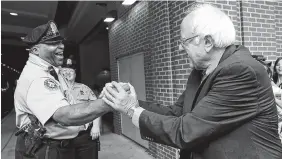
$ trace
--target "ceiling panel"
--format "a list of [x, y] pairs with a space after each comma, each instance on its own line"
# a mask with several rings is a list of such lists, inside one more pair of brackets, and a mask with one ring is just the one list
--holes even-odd
[[[18, 44], [18, 39], [23, 36], [24, 36], [34, 28], [38, 26], [46, 23], [50, 20], [53, 20], [55, 17], [58, 1], [1, 1], [1, 32], [3, 36], [1, 38], [3, 44], [3, 41], [7, 40], [6, 42], [11, 44], [12, 46], [13, 42], [12, 39], [15, 39], [15, 44]], [[18, 14], [18, 16], [13, 16], [9, 14], [12, 12], [14, 12]]]
[[[17, 11], [22, 11], [31, 13], [35, 13], [39, 14], [48, 15], [49, 11], [50, 13], [50, 8], [54, 5], [54, 1], [1, 1], [1, 8], [9, 9]], [[55, 5], [57, 3], [56, 1]]]
[[12, 16], [8, 13], [3, 11], [1, 11], [1, 18], [2, 20], [1, 24], [10, 25], [21, 26], [25, 27], [34, 28], [38, 26], [39, 25], [46, 23], [48, 21], [48, 17], [43, 17], [25, 16], [21, 15], [17, 16]]

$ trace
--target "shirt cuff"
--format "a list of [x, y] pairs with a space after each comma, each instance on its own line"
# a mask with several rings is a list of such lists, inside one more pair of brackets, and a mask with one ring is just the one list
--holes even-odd
[[136, 107], [138, 108], [134, 108], [133, 107], [134, 111], [132, 118], [132, 122], [135, 126], [139, 128], [139, 118], [141, 114], [145, 109], [144, 109], [141, 107]]

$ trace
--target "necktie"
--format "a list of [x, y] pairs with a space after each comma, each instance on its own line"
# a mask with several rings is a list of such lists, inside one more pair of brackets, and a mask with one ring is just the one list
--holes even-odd
[[52, 66], [49, 66], [48, 69], [51, 75], [58, 81], [59, 81], [58, 78], [58, 76], [55, 70]]

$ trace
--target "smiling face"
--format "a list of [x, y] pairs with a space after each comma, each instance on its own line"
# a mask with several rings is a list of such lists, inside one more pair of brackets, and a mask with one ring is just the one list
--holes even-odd
[[276, 70], [278, 75], [281, 76], [282, 76], [282, 59], [280, 59], [275, 67]]
[[63, 57], [64, 45], [60, 42], [56, 43], [50, 44], [39, 44], [36, 49], [38, 49], [38, 56], [42, 59], [54, 66], [57, 67], [62, 65], [63, 64], [63, 60], [64, 56]]

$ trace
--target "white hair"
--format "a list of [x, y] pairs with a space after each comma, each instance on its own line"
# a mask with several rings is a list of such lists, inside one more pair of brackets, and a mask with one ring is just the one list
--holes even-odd
[[187, 15], [192, 14], [193, 14], [192, 18], [190, 19], [191, 21], [192, 30], [193, 34], [198, 35], [202, 37], [204, 37], [208, 35], [211, 36], [214, 41], [214, 46], [219, 48], [223, 48], [235, 43], [236, 37], [236, 32], [233, 24], [230, 18], [222, 11], [216, 7], [210, 4], [202, 3], [196, 3], [191, 5], [187, 11]]

